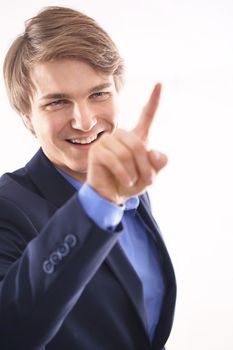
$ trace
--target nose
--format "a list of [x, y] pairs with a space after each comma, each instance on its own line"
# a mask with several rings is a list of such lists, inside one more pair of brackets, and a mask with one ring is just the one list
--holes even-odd
[[80, 130], [85, 132], [89, 131], [94, 127], [97, 122], [95, 115], [95, 113], [85, 104], [75, 104], [75, 106], [73, 110], [73, 113], [71, 123], [72, 128]]

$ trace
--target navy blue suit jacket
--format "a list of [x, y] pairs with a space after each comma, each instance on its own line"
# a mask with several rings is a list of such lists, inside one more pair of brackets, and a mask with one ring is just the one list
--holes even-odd
[[163, 269], [167, 287], [166, 294], [159, 323], [152, 345], [149, 340], [146, 329], [146, 319], [143, 301], [142, 285], [139, 279], [117, 241], [122, 229], [121, 223], [113, 233], [105, 232], [89, 219], [78, 200], [74, 189], [56, 170], [40, 149], [29, 163], [22, 169], [3, 175], [0, 182], [0, 349], [34, 350], [38, 349], [59, 350], [159, 350], [163, 349], [171, 329], [174, 310], [176, 289], [174, 273], [170, 259], [156, 223], [152, 217], [147, 196], [141, 196], [138, 211], [148, 227], [149, 232], [156, 242], [163, 262]]

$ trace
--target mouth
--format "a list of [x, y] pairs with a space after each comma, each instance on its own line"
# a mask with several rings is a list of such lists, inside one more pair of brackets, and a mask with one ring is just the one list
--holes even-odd
[[78, 138], [74, 138], [66, 139], [66, 141], [74, 146], [81, 148], [88, 148], [94, 143], [103, 135], [104, 131], [103, 131], [96, 134], [86, 137], [87, 138], [82, 137]]

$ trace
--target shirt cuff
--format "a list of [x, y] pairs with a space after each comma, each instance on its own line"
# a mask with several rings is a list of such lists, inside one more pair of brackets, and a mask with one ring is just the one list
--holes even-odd
[[101, 228], [105, 230], [113, 229], [121, 222], [123, 215], [125, 207], [124, 205], [120, 206], [114, 204], [98, 194], [92, 187], [85, 183], [81, 188], [77, 194], [80, 201], [87, 215]]

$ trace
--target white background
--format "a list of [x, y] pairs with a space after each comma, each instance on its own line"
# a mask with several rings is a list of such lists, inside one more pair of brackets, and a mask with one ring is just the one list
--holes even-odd
[[[116, 42], [126, 62], [127, 70], [127, 82], [122, 94], [121, 125], [128, 128], [133, 126], [155, 82], [159, 81], [163, 83], [162, 99], [151, 136], [151, 146], [165, 151], [169, 157], [169, 164], [159, 175], [150, 191], [155, 216], [161, 227], [175, 266], [178, 284], [178, 297], [174, 327], [168, 343], [167, 350], [233, 350], [233, 258], [232, 254], [233, 242], [233, 199], [232, 180], [233, 176], [232, 157], [233, 144], [232, 137], [233, 85], [233, 0], [122, 0], [114, 1], [106, 0], [54, 1], [8, 0], [1, 5], [0, 24], [0, 62], [1, 66], [9, 43], [23, 30], [24, 21], [34, 15], [43, 7], [49, 5], [63, 5], [78, 9], [93, 17], [106, 29]], [[34, 153], [38, 146], [32, 137], [24, 128], [18, 115], [12, 111], [6, 98], [2, 76], [0, 82], [0, 173], [13, 170], [24, 165]]]

